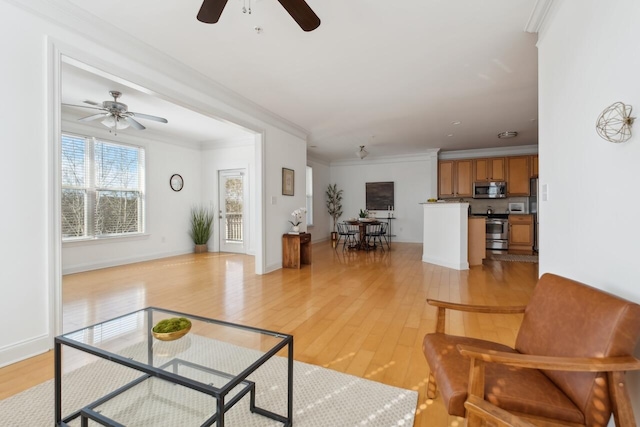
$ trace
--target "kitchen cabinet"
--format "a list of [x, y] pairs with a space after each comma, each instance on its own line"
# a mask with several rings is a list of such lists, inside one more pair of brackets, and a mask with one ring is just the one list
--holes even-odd
[[531, 156], [530, 157], [530, 161], [531, 169], [530, 178], [538, 178], [538, 155], [533, 155]]
[[474, 182], [481, 182], [505, 181], [505, 157], [500, 157], [498, 158], [476, 159], [473, 162]]
[[473, 160], [442, 160], [438, 162], [438, 194], [439, 198], [451, 198], [472, 197], [472, 180]]
[[530, 156], [518, 156], [514, 157], [507, 157], [507, 197], [526, 196], [530, 196]]
[[533, 241], [534, 237], [533, 228], [533, 215], [528, 214], [526, 215], [509, 215], [508, 219], [509, 227], [509, 243], [508, 249], [509, 253], [532, 254], [533, 252]]
[[486, 221], [484, 217], [469, 217], [468, 222], [468, 262], [470, 266], [481, 265], [486, 256]]

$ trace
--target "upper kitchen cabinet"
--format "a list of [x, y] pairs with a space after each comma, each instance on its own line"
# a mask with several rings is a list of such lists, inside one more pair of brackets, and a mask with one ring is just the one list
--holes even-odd
[[481, 182], [505, 181], [505, 158], [503, 157], [496, 158], [478, 159], [473, 160], [473, 166], [474, 182]]
[[438, 194], [439, 198], [451, 198], [472, 197], [472, 186], [473, 160], [440, 160], [438, 163]]
[[538, 155], [532, 155], [530, 159], [531, 170], [530, 171], [530, 178], [538, 178]]
[[507, 157], [507, 197], [524, 196], [530, 196], [530, 156], [518, 156], [516, 157]]

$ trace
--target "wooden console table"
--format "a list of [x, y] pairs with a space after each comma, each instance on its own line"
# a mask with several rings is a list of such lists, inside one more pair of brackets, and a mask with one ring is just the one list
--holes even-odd
[[311, 233], [301, 233], [299, 234], [283, 234], [282, 239], [283, 263], [283, 268], [301, 268], [302, 263], [310, 265], [312, 260], [311, 239]]

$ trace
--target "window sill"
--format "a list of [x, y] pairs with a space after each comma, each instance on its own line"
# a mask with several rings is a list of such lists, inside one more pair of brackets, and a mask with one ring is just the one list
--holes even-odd
[[139, 240], [144, 240], [149, 238], [151, 234], [145, 233], [138, 233], [131, 235], [124, 235], [103, 237], [83, 238], [82, 239], [64, 240], [62, 242], [62, 247], [71, 247], [89, 245], [93, 245], [108, 244]]

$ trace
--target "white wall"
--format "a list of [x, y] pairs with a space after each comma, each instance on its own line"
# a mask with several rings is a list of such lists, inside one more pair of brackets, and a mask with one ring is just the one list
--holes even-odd
[[[274, 128], [266, 138], [265, 161], [267, 172], [265, 179], [266, 193], [265, 205], [267, 221], [265, 225], [265, 237], [269, 243], [265, 252], [265, 259], [266, 271], [272, 271], [282, 267], [282, 235], [290, 230], [291, 213], [296, 209], [306, 206], [306, 142], [292, 135]], [[294, 169], [294, 196], [288, 196], [282, 195], [282, 168]]]
[[[245, 251], [249, 254], [256, 254], [256, 240], [254, 234], [257, 227], [256, 202], [259, 181], [256, 177], [254, 139], [251, 137], [246, 140], [239, 140], [224, 142], [219, 141], [204, 149], [202, 155], [202, 184], [203, 200], [205, 204], [212, 206], [217, 215], [220, 203], [219, 196], [219, 179], [218, 172], [223, 170], [240, 169], [245, 169], [247, 173], [246, 178], [248, 185], [248, 194], [246, 195], [248, 206], [245, 206], [247, 227], [244, 231], [245, 245]], [[220, 251], [220, 223], [216, 219], [214, 234], [209, 244], [209, 251]]]
[[[188, 148], [147, 139], [142, 131], [138, 134], [120, 133], [115, 136], [104, 130], [63, 122], [63, 130], [83, 135], [94, 136], [108, 140], [145, 147], [146, 167], [145, 179], [146, 185], [146, 225], [145, 236], [72, 242], [62, 243], [62, 268], [64, 274], [95, 269], [192, 252], [193, 244], [188, 234], [190, 207], [201, 202], [202, 175], [201, 170], [201, 154], [199, 148]], [[179, 192], [174, 192], [169, 186], [169, 179], [176, 172], [184, 178], [184, 188]]]
[[[7, 83], [0, 108], [0, 118], [5, 143], [0, 165], [10, 185], [5, 185], [5, 208], [0, 210], [0, 258], [2, 262], [0, 270], [0, 312], [15, 325], [0, 335], [0, 366], [43, 352], [52, 347], [55, 330], [62, 255], [58, 235], [59, 229], [56, 194], [58, 143], [55, 131], [57, 124], [58, 81], [55, 72], [61, 53], [100, 69], [107, 69], [122, 78], [140, 85], [170, 101], [202, 113], [234, 122], [262, 136], [256, 146], [256, 176], [265, 178], [257, 183], [257, 205], [262, 207], [263, 197], [277, 196], [277, 204], [256, 209], [256, 271], [263, 274], [266, 265], [277, 269], [281, 264], [281, 234], [286, 230], [291, 210], [304, 205], [304, 174], [306, 162], [306, 136], [303, 130], [240, 98], [183, 65], [119, 33], [110, 32], [108, 25], [64, 2], [2, 0], [0, 4], [0, 51], [3, 57], [0, 79]], [[174, 172], [174, 168], [192, 166], [192, 155], [187, 154], [185, 163], [174, 163], [173, 157], [186, 154], [184, 150], [166, 146], [162, 151], [151, 150], [148, 156], [164, 159], [168, 164], [150, 173], [159, 177], [168, 191], [165, 173]], [[296, 169], [296, 197], [281, 201], [281, 166]], [[153, 238], [159, 220], [161, 232], [167, 231], [164, 225], [183, 217], [183, 213], [177, 210], [163, 219], [150, 218]], [[191, 198], [189, 187], [196, 181], [190, 172], [185, 172], [185, 188], [178, 197]], [[152, 186], [149, 203], [154, 204], [165, 192]], [[167, 234], [166, 241], [176, 240], [176, 247], [181, 248], [184, 241], [177, 235]], [[20, 209], [6, 209], [8, 204], [20, 205]], [[197, 188], [198, 196], [202, 198], [202, 188]], [[194, 176], [200, 174], [196, 163]], [[134, 244], [145, 245], [145, 239]], [[190, 200], [179, 209], [186, 209]], [[66, 247], [69, 261], [73, 259]]]
[[[393, 241], [422, 243], [423, 235], [423, 209], [421, 203], [432, 197], [437, 197], [437, 150], [422, 156], [359, 160], [331, 163], [331, 183], [338, 183], [338, 188], [344, 190], [343, 199], [343, 215], [339, 221], [352, 217], [357, 217], [360, 210], [365, 208], [367, 182], [394, 182], [395, 219], [392, 224]], [[380, 212], [380, 216], [387, 216], [387, 211]]]
[[328, 185], [333, 183], [330, 180], [330, 165], [320, 160], [309, 158], [307, 161], [307, 165], [313, 168], [313, 205], [314, 209], [313, 216], [313, 226], [308, 228], [308, 232], [312, 234], [312, 242], [328, 240], [333, 226], [333, 222], [327, 211], [326, 204], [326, 192]]
[[458, 270], [469, 270], [468, 253], [468, 203], [423, 203], [424, 222], [423, 250], [422, 261]]
[[[578, 2], [555, 2], [553, 12], [539, 36], [540, 186], [548, 185], [548, 201], [540, 201], [540, 273], [551, 272], [570, 277], [640, 303], [640, 265], [638, 259], [640, 235], [638, 187], [639, 183], [640, 145], [638, 122], [634, 127], [635, 136], [624, 144], [614, 144], [600, 138], [595, 131], [596, 120], [604, 108], [619, 100], [640, 109], [640, 94], [637, 83], [640, 67], [637, 42], [640, 38], [640, 3], [636, 0], [585, 0]], [[640, 423], [640, 372], [630, 373], [630, 391], [637, 423]]]
[[48, 131], [45, 117], [46, 81], [44, 61], [44, 41], [40, 31], [23, 31], [23, 27], [33, 25], [32, 21], [27, 19], [6, 3], [0, 2], [0, 49], [3, 58], [0, 70], [0, 80], [7, 82], [4, 92], [5, 102], [0, 103], [0, 127], [3, 133], [3, 154], [0, 158], [0, 167], [5, 177], [0, 220], [0, 287], [2, 294], [0, 301], [0, 311], [3, 319], [11, 319], [12, 327], [6, 328], [0, 336], [0, 366], [31, 354], [36, 354], [47, 346], [50, 336], [49, 324], [50, 314], [50, 276], [53, 266], [49, 251], [50, 224], [46, 214], [51, 207], [48, 182], [49, 160], [49, 150], [45, 143]]

